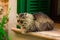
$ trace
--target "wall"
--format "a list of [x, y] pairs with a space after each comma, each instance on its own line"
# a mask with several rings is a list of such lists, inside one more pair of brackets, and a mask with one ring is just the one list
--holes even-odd
[[8, 34], [11, 40], [12, 40], [16, 39], [13, 37], [17, 37], [14, 35], [15, 33], [11, 31], [12, 26], [13, 27], [16, 27], [16, 8], [17, 8], [16, 4], [17, 0], [9, 0], [9, 6], [10, 10], [9, 17], [8, 29]]

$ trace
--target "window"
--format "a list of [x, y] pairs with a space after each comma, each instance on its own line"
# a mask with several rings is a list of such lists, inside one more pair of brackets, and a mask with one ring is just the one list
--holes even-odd
[[17, 11], [18, 13], [27, 12], [31, 13], [38, 12], [43, 12], [47, 14], [48, 15], [50, 15], [50, 0], [17, 0]]

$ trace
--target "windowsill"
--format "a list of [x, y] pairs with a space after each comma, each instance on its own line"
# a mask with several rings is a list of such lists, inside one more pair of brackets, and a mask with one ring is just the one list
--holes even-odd
[[[42, 38], [40, 37], [53, 40], [60, 40], [60, 29], [56, 29], [51, 31], [47, 31], [37, 32], [32, 32], [24, 34], [25, 35], [29, 35], [34, 36], [40, 38], [38, 37]], [[56, 27], [60, 25], [60, 24], [56, 24]], [[20, 35], [22, 35], [21, 33]]]

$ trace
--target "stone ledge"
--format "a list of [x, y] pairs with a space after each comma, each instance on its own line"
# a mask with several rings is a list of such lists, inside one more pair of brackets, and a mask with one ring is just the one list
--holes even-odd
[[25, 35], [26, 37], [26, 35], [30, 36], [34, 36], [39, 38], [43, 37], [42, 38], [54, 40], [60, 40], [60, 31], [56, 30], [51, 31], [47, 31], [37, 32], [31, 32], [23, 34], [19, 33], [20, 31], [17, 29], [14, 30], [18, 30], [14, 32], [21, 34], [19, 35]]

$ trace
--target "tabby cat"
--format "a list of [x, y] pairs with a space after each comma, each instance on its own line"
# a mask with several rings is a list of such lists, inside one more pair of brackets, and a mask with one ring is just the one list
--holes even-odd
[[54, 21], [45, 14], [41, 12], [39, 12], [37, 13], [32, 14], [28, 13], [23, 13], [19, 14], [19, 18], [18, 16], [19, 19], [17, 21], [18, 23], [21, 27], [22, 30], [23, 28], [22, 33], [32, 32], [45, 31], [53, 30], [54, 25]]

